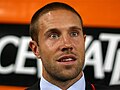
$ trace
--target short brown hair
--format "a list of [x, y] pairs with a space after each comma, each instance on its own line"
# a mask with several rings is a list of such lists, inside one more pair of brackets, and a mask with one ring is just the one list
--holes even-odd
[[[51, 3], [50, 3], [44, 6], [37, 11], [36, 11], [31, 20], [30, 27], [30, 34], [31, 38], [37, 42], [38, 40], [38, 29], [37, 31], [38, 27], [38, 20], [40, 17], [41, 16], [46, 13], [50, 11], [52, 11], [58, 9], [65, 9], [71, 11], [79, 16], [79, 17], [81, 21], [82, 27], [83, 29], [83, 24], [81, 16], [79, 14], [75, 9], [68, 5], [64, 3], [58, 2], [53, 2]], [[84, 31], [83, 32], [84, 34]]]

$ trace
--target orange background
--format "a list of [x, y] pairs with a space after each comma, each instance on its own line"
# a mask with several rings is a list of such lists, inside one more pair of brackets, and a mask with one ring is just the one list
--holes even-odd
[[[83, 19], [84, 25], [84, 26], [91, 27], [97, 27], [114, 28], [120, 28], [120, 0], [22, 0], [0, 0], [0, 23], [9, 24], [29, 24], [30, 22], [30, 20], [34, 12], [40, 8], [42, 6], [49, 2], [56, 1], [61, 1], [71, 5], [72, 6], [80, 13]], [[4, 86], [0, 86], [0, 90], [22, 90], [26, 87], [20, 87]]]
[[36, 10], [37, 10], [46, 3], [54, 1], [60, 1], [65, 2], [69, 4], [75, 8], [81, 15], [83, 17], [84, 25], [90, 27], [105, 27], [116, 28], [120, 28], [120, 0], [22, 0], [0, 0], [0, 23], [4, 23], [25, 24], [29, 24], [31, 17]]
[[24, 90], [25, 88], [26, 87], [22, 87], [12, 86], [0, 86], [0, 90]]

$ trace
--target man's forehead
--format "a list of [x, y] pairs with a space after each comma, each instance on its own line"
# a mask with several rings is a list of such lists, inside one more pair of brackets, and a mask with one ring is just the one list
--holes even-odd
[[[51, 29], [56, 29], [54, 30], [59, 29], [66, 29], [64, 28], [69, 29], [71, 27], [75, 27], [79, 28], [77, 27], [81, 28], [82, 27], [80, 21], [79, 17], [75, 14], [72, 12], [65, 10], [57, 10], [55, 11], [51, 11], [42, 16], [39, 22], [40, 22], [39, 25], [40, 29], [44, 30], [42, 29], [46, 30], [44, 31]], [[66, 13], [63, 13], [64, 12]]]
[[45, 23], [54, 22], [55, 21], [64, 23], [64, 22], [68, 20], [71, 21], [77, 21], [75, 20], [79, 21], [80, 24], [80, 20], [78, 16], [74, 13], [68, 10], [62, 9], [56, 9], [58, 10], [50, 11], [48, 12], [43, 15], [39, 18], [39, 23], [42, 24], [40, 23]]

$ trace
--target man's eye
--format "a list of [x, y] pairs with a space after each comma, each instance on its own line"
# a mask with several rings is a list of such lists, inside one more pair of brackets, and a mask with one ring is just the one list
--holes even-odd
[[73, 37], [77, 37], [79, 33], [77, 32], [71, 32], [70, 36], [71, 35]]
[[58, 39], [59, 37], [59, 35], [55, 33], [53, 34], [52, 35], [51, 33], [50, 38], [54, 39]]

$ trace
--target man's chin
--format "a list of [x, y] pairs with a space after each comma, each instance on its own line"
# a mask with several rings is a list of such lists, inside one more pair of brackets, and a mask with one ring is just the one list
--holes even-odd
[[[80, 73], [76, 74], [71, 73], [73, 74], [68, 73], [70, 74], [65, 74], [58, 77], [56, 78], [60, 81], [65, 82], [71, 80], [72, 80], [78, 77]], [[81, 76], [80, 75], [80, 77], [81, 77]]]

